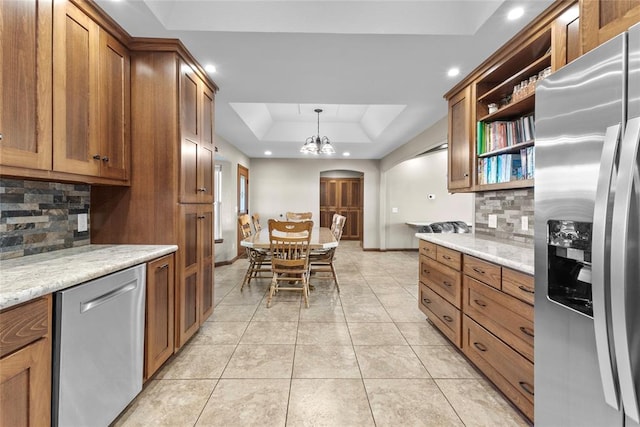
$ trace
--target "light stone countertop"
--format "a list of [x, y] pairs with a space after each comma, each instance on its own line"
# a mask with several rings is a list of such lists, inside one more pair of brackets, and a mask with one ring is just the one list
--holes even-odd
[[493, 240], [477, 237], [473, 234], [441, 233], [416, 233], [415, 236], [420, 239], [427, 241], [465, 253], [487, 261], [493, 262], [534, 276], [534, 250], [533, 245], [529, 245], [503, 240]]
[[0, 310], [60, 290], [133, 266], [149, 261], [174, 252], [179, 248], [174, 245], [88, 245], [79, 247], [54, 251], [35, 255], [0, 261]]

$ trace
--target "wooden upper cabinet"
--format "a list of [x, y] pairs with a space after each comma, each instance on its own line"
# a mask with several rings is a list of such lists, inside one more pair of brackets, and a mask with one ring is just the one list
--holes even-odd
[[52, 165], [52, 88], [51, 71], [52, 67], [51, 48], [53, 7], [50, 1], [30, 0], [0, 2], [0, 57], [3, 65], [0, 72], [0, 161], [3, 165], [37, 169], [50, 170]]
[[53, 65], [54, 85], [53, 93], [54, 103], [53, 128], [54, 141], [53, 154], [53, 171], [126, 180], [129, 158], [128, 132], [129, 112], [129, 54], [121, 44], [102, 30], [99, 25], [71, 2], [55, 2], [54, 13]]
[[552, 26], [552, 52], [551, 65], [553, 72], [572, 61], [581, 55], [582, 49], [580, 39], [580, 28], [579, 5], [576, 3], [555, 20]]
[[640, 22], [640, 0], [580, 0], [580, 22], [583, 54], [617, 35], [625, 31], [631, 26]]
[[179, 61], [180, 69], [181, 147], [181, 160], [180, 203], [213, 203], [214, 136], [214, 123], [213, 119], [214, 109], [214, 94], [188, 65], [184, 61]]
[[471, 139], [471, 87], [467, 86], [456, 95], [449, 99], [448, 148], [448, 190], [466, 190], [471, 188], [472, 184], [472, 166], [471, 162], [473, 155], [471, 150], [473, 146]]

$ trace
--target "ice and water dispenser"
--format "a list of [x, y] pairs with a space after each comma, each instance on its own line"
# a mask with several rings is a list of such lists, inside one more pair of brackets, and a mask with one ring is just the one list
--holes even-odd
[[592, 223], [563, 220], [551, 220], [547, 222], [548, 228], [548, 296], [552, 301], [591, 317], [593, 317], [591, 274]]

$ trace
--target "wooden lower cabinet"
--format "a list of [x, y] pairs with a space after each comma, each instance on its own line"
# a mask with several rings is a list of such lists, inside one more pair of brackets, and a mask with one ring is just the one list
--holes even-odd
[[174, 255], [170, 254], [147, 263], [146, 311], [145, 334], [145, 354], [144, 379], [148, 380], [174, 352], [174, 346], [175, 304], [174, 300], [175, 284], [175, 264]]
[[51, 295], [30, 302], [3, 310], [0, 314], [0, 426], [49, 426], [51, 410], [51, 335], [52, 313]]
[[451, 341], [459, 348], [462, 346], [461, 329], [461, 311], [449, 303], [437, 293], [423, 283], [420, 283], [419, 303], [419, 307], [423, 313], [427, 316], [428, 320], [433, 324]]

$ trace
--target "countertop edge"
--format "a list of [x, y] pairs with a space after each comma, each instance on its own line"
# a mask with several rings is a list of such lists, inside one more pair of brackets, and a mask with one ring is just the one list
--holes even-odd
[[[175, 245], [86, 245], [86, 253], [82, 253], [82, 248], [73, 248], [73, 253], [69, 250], [62, 250], [40, 255], [48, 255], [50, 259], [45, 256], [34, 255], [6, 261], [2, 267], [2, 274], [3, 278], [0, 284], [0, 311], [45, 295], [83, 283], [176, 252], [179, 248]], [[65, 269], [64, 274], [50, 275], [44, 270], [52, 266], [56, 261], [53, 257], [59, 254], [61, 259], [57, 263], [80, 261], [84, 258], [88, 258], [97, 264], [101, 259], [105, 259], [97, 265], [77, 270]], [[9, 264], [23, 262], [31, 257], [36, 261], [31, 265], [21, 265], [12, 268]], [[31, 285], [22, 283], [31, 281]], [[118, 256], [113, 256], [116, 251]]]
[[[512, 244], [506, 241], [502, 242], [480, 238], [469, 234], [446, 234], [444, 235], [436, 233], [415, 233], [416, 238], [433, 243], [468, 254], [475, 257], [507, 267], [533, 276], [535, 272], [533, 256], [533, 248], [527, 248], [522, 245]], [[495, 255], [479, 249], [470, 245], [469, 241], [488, 247], [509, 250], [519, 252], [526, 251], [530, 251], [531, 255], [530, 263], [517, 261], [503, 256]], [[455, 242], [456, 238], [451, 236], [461, 236], [467, 242]]]

